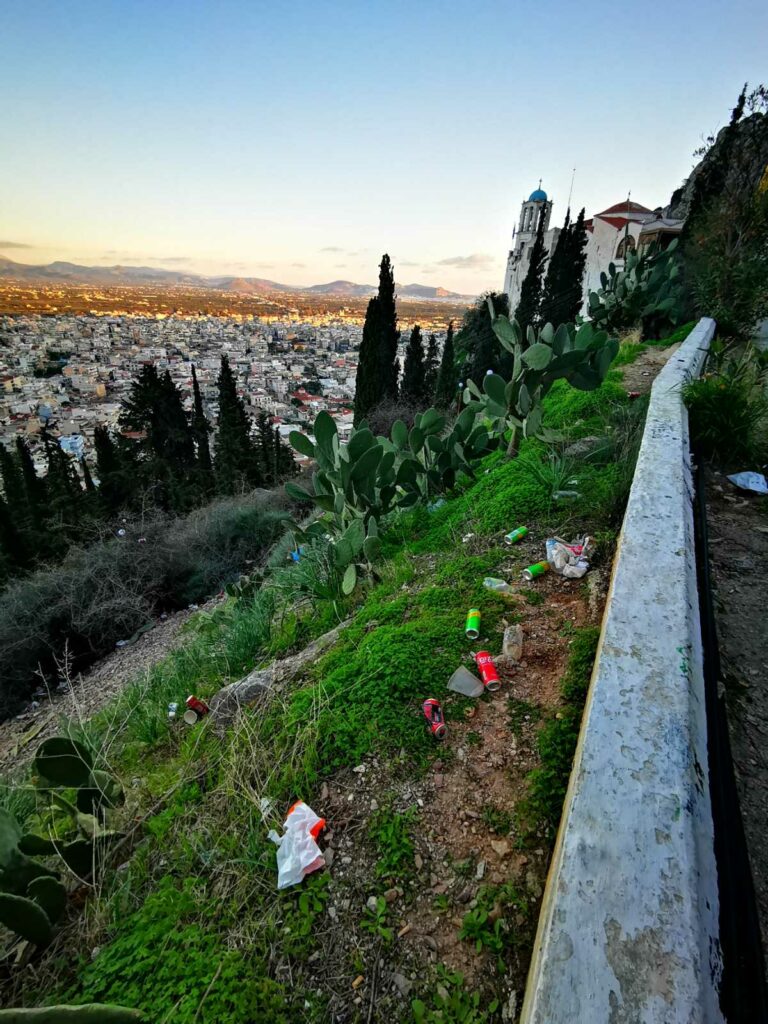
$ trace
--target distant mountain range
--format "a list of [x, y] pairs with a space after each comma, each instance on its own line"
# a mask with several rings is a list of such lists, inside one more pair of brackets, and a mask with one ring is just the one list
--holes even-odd
[[[12, 280], [32, 283], [107, 286], [156, 286], [205, 288], [251, 294], [267, 294], [271, 292], [292, 292], [354, 297], [365, 297], [376, 293], [376, 286], [341, 280], [305, 287], [291, 286], [261, 278], [222, 276], [207, 276], [172, 270], [120, 265], [106, 267], [86, 266], [60, 261], [44, 265], [23, 264], [0, 256], [0, 280]], [[461, 295], [443, 288], [416, 284], [398, 285], [396, 290], [401, 297], [431, 299], [472, 300], [472, 296]]]

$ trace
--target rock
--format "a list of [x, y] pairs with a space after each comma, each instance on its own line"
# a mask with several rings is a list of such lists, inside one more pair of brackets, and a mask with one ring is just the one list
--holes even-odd
[[492, 849], [500, 857], [504, 857], [508, 855], [510, 847], [508, 841], [504, 839], [499, 840], [492, 840], [490, 844]]
[[433, 894], [440, 895], [446, 893], [448, 889], [447, 883], [438, 883], [433, 885], [432, 890]]
[[384, 894], [384, 898], [387, 904], [391, 904], [398, 898], [400, 894], [398, 888], [389, 888]]
[[419, 853], [415, 853], [414, 862], [416, 870], [421, 870], [423, 866], [423, 859]]
[[337, 921], [337, 911], [335, 907], [328, 907], [328, 915], [333, 921]]
[[407, 923], [398, 931], [397, 935], [398, 939], [403, 937], [409, 933], [412, 929], [411, 923]]
[[505, 628], [502, 645], [502, 653], [505, 658], [509, 659], [509, 663], [515, 663], [520, 661], [522, 657], [523, 643], [523, 632], [521, 623], [517, 623]]
[[587, 436], [576, 441], [566, 447], [563, 452], [564, 456], [573, 459], [581, 460], [586, 456], [593, 454], [604, 447], [608, 448], [608, 443], [607, 439], [596, 436]]
[[357, 774], [363, 774], [366, 770], [366, 765], [365, 767], [364, 763], [353, 768], [353, 772]]
[[486, 862], [483, 860], [481, 860], [477, 863], [475, 876], [477, 880], [482, 880], [485, 874], [486, 866]]
[[341, 860], [342, 864], [346, 865], [350, 864], [352, 860], [351, 856], [347, 855], [346, 855], [341, 858]]
[[328, 801], [330, 794], [330, 790], [327, 782], [323, 782], [321, 787], [320, 798], [321, 803]]
[[323, 851], [323, 855], [325, 862], [327, 868], [331, 868], [334, 858], [335, 853], [333, 847], [328, 847]]
[[456, 898], [458, 902], [463, 903], [468, 903], [472, 896], [472, 890], [471, 886], [467, 886], [460, 892]]
[[372, 799], [370, 804], [370, 808], [371, 812], [375, 812], [379, 809], [379, 805], [377, 800], [376, 799]]
[[412, 988], [412, 983], [403, 974], [395, 973], [392, 978], [393, 984], [403, 998], [407, 998]]
[[372, 895], [367, 899], [366, 903], [366, 907], [371, 911], [375, 913], [378, 907], [377, 897]]
[[422, 944], [426, 947], [433, 952], [437, 953], [437, 944], [435, 940], [432, 936], [428, 935], [424, 935], [421, 939]]
[[433, 780], [435, 788], [440, 788], [444, 785], [444, 781], [445, 777], [442, 773], [435, 773]]

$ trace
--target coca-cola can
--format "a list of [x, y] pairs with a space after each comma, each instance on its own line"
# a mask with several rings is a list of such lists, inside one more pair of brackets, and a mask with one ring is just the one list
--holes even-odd
[[486, 651], [480, 651], [475, 654], [476, 664], [483, 684], [489, 692], [497, 691], [501, 687], [501, 682], [495, 667], [491, 654]]
[[437, 739], [441, 740], [445, 738], [446, 730], [441, 706], [437, 700], [433, 698], [429, 698], [423, 702], [422, 709], [424, 715], [427, 720], [432, 735]]
[[202, 700], [191, 694], [185, 701], [187, 710], [184, 714], [184, 721], [188, 724], [193, 724], [210, 712], [209, 706]]

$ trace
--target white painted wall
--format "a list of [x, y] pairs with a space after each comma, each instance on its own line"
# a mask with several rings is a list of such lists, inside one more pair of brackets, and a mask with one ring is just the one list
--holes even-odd
[[721, 970], [718, 936], [718, 896], [709, 788], [702, 656], [693, 539], [692, 490], [687, 415], [679, 389], [688, 374], [698, 376], [715, 329], [714, 320], [703, 319], [655, 380], [639, 458], [615, 561], [598, 654], [543, 904], [521, 1020], [528, 1024], [721, 1024], [716, 984]]

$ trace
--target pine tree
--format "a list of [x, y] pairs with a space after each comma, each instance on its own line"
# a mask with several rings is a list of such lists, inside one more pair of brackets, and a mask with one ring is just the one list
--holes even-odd
[[374, 296], [369, 301], [366, 312], [358, 358], [355, 389], [354, 416], [354, 424], [358, 425], [367, 416], [369, 411], [381, 400], [382, 392], [378, 347], [380, 334], [379, 327], [379, 316], [380, 304], [378, 296]]
[[425, 357], [420, 328], [417, 324], [412, 330], [406, 349], [403, 377], [400, 392], [403, 401], [412, 403], [420, 407], [424, 404], [425, 386]]
[[435, 334], [431, 333], [428, 339], [428, 344], [425, 365], [425, 398], [428, 404], [433, 402], [437, 382], [437, 378], [440, 362], [438, 354], [438, 349], [437, 340]]
[[457, 377], [455, 367], [455, 359], [453, 339], [453, 323], [452, 320], [449, 324], [443, 349], [436, 386], [435, 405], [439, 408], [448, 408], [452, 403], [456, 395], [457, 385]]
[[221, 493], [232, 494], [244, 489], [261, 486], [262, 480], [259, 468], [258, 452], [251, 436], [251, 426], [242, 401], [237, 394], [235, 379], [230, 367], [228, 357], [224, 354], [221, 359], [221, 367], [217, 382], [219, 394], [218, 430], [215, 441], [215, 471], [218, 489]]
[[209, 495], [213, 492], [215, 484], [209, 441], [209, 434], [212, 430], [204, 411], [201, 394], [194, 364], [192, 368], [194, 407], [191, 428], [197, 452], [198, 468], [203, 493]]
[[399, 369], [397, 356], [400, 333], [397, 328], [397, 317], [394, 272], [389, 256], [384, 253], [380, 266], [378, 298], [379, 302], [378, 322], [379, 336], [379, 362], [382, 386], [382, 398], [396, 399], [398, 394], [398, 377]]
[[520, 299], [515, 313], [515, 317], [522, 331], [523, 347], [527, 347], [527, 329], [530, 325], [535, 329], [537, 325], [542, 294], [542, 278], [547, 256], [544, 244], [544, 218], [543, 211], [539, 218], [536, 236], [532, 249], [528, 269], [521, 287]]

